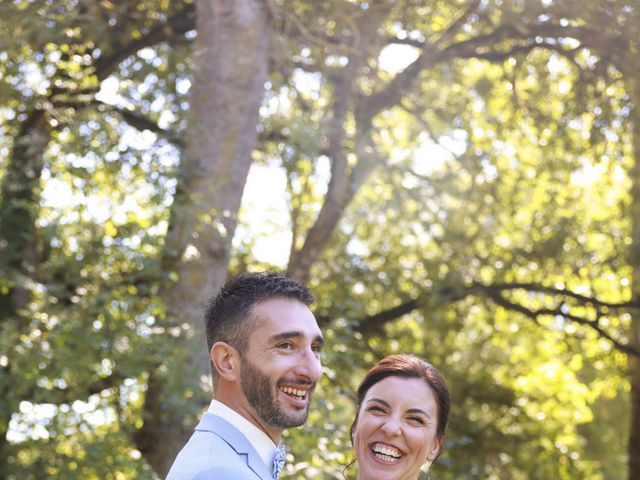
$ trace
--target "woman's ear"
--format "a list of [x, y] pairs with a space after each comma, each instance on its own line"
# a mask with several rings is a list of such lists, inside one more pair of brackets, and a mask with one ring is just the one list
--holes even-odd
[[444, 436], [440, 436], [436, 438], [434, 443], [430, 452], [428, 452], [427, 459], [430, 462], [434, 462], [437, 458], [439, 454], [441, 448], [444, 441]]
[[237, 380], [240, 367], [239, 354], [235, 348], [225, 342], [219, 341], [212, 346], [210, 353], [210, 357], [213, 365], [220, 379], [233, 382]]

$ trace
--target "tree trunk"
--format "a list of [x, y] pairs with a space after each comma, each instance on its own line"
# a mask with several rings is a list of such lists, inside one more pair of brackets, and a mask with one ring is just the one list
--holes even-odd
[[331, 176], [324, 202], [314, 224], [307, 233], [301, 249], [295, 249], [296, 238], [292, 238], [292, 249], [287, 269], [294, 278], [304, 282], [308, 280], [311, 268], [330, 239], [346, 209], [376, 164], [375, 149], [371, 140], [372, 117], [356, 118], [357, 130], [355, 139], [357, 164], [349, 168], [345, 148], [345, 131], [348, 115], [357, 111], [355, 102], [363, 99], [357, 97], [357, 81], [361, 68], [366, 65], [368, 56], [377, 57], [381, 47], [377, 32], [390, 10], [390, 5], [384, 4], [371, 7], [356, 23], [356, 27], [358, 41], [354, 46], [347, 65], [340, 73], [334, 84], [334, 99], [329, 130], [329, 154], [331, 162]]
[[42, 111], [35, 110], [22, 125], [15, 142], [2, 184], [0, 196], [2, 203], [0, 207], [0, 264], [2, 268], [1, 276], [13, 283], [6, 292], [0, 291], [0, 320], [3, 324], [10, 318], [14, 317], [20, 308], [28, 304], [29, 292], [14, 280], [18, 277], [33, 273], [35, 262], [34, 240], [36, 228], [35, 224], [40, 200], [39, 194], [40, 178], [43, 166], [43, 156], [48, 140], [48, 136], [46, 120]]
[[209, 395], [202, 394], [209, 389], [209, 362], [204, 339], [203, 310], [206, 300], [218, 290], [226, 278], [233, 236], [237, 223], [237, 215], [257, 138], [256, 128], [267, 74], [269, 35], [269, 20], [266, 5], [258, 0], [200, 0], [197, 4], [197, 35], [194, 54], [195, 71], [191, 95], [191, 107], [187, 138], [187, 148], [181, 163], [178, 189], [172, 206], [170, 226], [163, 258], [163, 266], [177, 273], [176, 280], [163, 291], [162, 297], [166, 302], [167, 315], [163, 325], [178, 335], [174, 342], [167, 342], [167, 349], [181, 352], [177, 359], [151, 372], [145, 407], [145, 424], [136, 437], [137, 444], [155, 470], [161, 475], [165, 475], [176, 454], [194, 427], [195, 414], [203, 408]]
[[[635, 103], [630, 115], [633, 131], [633, 164], [630, 175], [632, 180], [630, 215], [632, 227], [631, 232], [632, 241], [629, 260], [633, 272], [632, 285], [632, 301], [640, 302], [640, 87], [634, 79], [630, 79], [627, 83], [636, 87], [631, 89]], [[629, 480], [635, 480], [640, 478], [640, 358], [636, 356], [629, 356], [629, 379], [631, 386], [631, 412], [630, 433], [628, 449]], [[640, 312], [636, 308], [632, 313], [631, 330], [630, 335], [631, 343], [636, 349], [640, 349]]]
[[40, 177], [43, 166], [43, 156], [48, 140], [48, 135], [46, 119], [41, 111], [34, 111], [22, 125], [19, 133], [16, 138], [3, 181], [0, 196], [2, 203], [0, 207], [0, 284], [9, 281], [8, 288], [0, 290], [0, 333], [8, 346], [8, 350], [0, 350], [0, 356], [5, 356], [8, 360], [7, 365], [0, 367], [0, 478], [5, 478], [4, 469], [7, 465], [8, 445], [6, 437], [12, 413], [16, 411], [23, 392], [28, 391], [31, 385], [19, 372], [13, 372], [11, 360], [13, 356], [11, 349], [20, 343], [19, 339], [29, 325], [29, 319], [22, 316], [22, 310], [28, 306], [30, 299], [30, 291], [23, 281], [35, 272], [35, 245], [36, 219], [38, 214]]

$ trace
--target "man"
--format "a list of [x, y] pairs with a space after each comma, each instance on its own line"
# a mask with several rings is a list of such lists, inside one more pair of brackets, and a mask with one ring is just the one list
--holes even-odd
[[284, 461], [280, 437], [284, 429], [305, 424], [312, 393], [321, 374], [320, 355], [323, 344], [322, 334], [309, 307], [314, 300], [305, 286], [284, 274], [276, 272], [245, 273], [227, 284], [209, 304], [205, 314], [207, 344], [212, 365], [214, 397], [208, 410], [203, 416], [192, 437], [178, 455], [166, 480], [270, 480], [278, 477]]

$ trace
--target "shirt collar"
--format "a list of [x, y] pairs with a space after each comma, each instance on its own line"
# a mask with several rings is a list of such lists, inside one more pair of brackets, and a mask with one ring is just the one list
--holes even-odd
[[266, 465], [271, 468], [277, 451], [277, 447], [268, 435], [237, 412], [218, 400], [213, 399], [208, 409], [209, 413], [219, 416], [228, 422], [241, 432], [247, 439], [257, 452]]

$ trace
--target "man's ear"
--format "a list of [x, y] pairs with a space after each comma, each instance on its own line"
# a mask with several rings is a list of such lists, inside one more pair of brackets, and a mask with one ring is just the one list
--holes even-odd
[[240, 360], [238, 351], [226, 342], [219, 341], [213, 344], [210, 352], [210, 356], [213, 365], [220, 379], [233, 382], [237, 380], [240, 369]]

